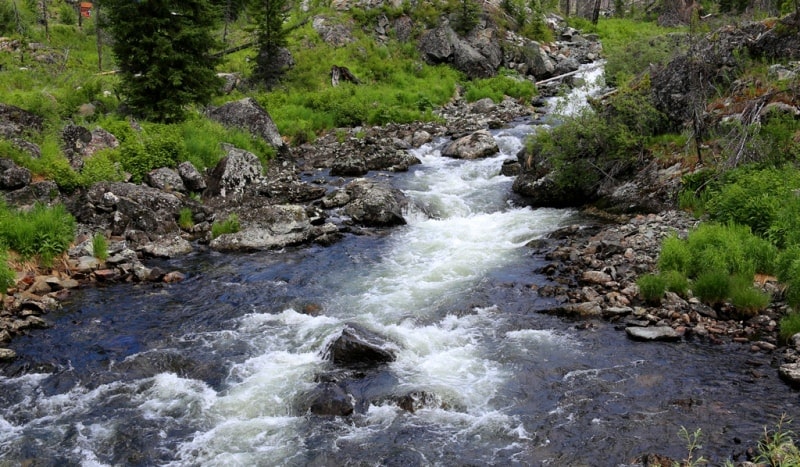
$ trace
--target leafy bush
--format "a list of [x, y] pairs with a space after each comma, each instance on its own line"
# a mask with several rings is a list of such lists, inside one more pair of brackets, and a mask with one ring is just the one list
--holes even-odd
[[[703, 223], [687, 237], [687, 244], [691, 257], [687, 274], [689, 278], [699, 276], [702, 272], [714, 270], [731, 275], [738, 274], [751, 277], [757, 272], [770, 272], [773, 264], [763, 264], [770, 257], [768, 247], [761, 251], [763, 244], [755, 238], [747, 226], [732, 224]], [[748, 256], [748, 252], [757, 252], [761, 257]], [[749, 251], [744, 245], [751, 245]]]
[[226, 220], [220, 222], [216, 222], [212, 224], [212, 238], [216, 238], [221, 235], [226, 234], [235, 233], [240, 230], [240, 225], [238, 217], [236, 214], [230, 214]]
[[84, 187], [88, 187], [100, 181], [120, 181], [124, 180], [124, 175], [121, 170], [119, 164], [112, 161], [113, 151], [105, 150], [97, 153], [90, 157], [84, 159], [84, 164], [80, 172], [80, 185]]
[[769, 304], [771, 300], [771, 296], [767, 293], [755, 287], [752, 278], [737, 276], [733, 276], [730, 280], [730, 288], [729, 295], [730, 303], [734, 306], [739, 313], [739, 318], [749, 318], [764, 310]]
[[535, 94], [535, 87], [532, 82], [516, 76], [501, 73], [500, 75], [492, 78], [474, 80], [465, 84], [465, 99], [469, 102], [473, 102], [485, 98], [491, 98], [495, 103], [499, 103], [506, 96], [525, 101], [530, 101]]
[[664, 295], [664, 294], [667, 289], [667, 282], [665, 278], [661, 276], [653, 274], [646, 274], [638, 278], [636, 282], [642, 297], [647, 303], [658, 303]]
[[693, 294], [706, 304], [713, 305], [720, 303], [726, 299], [729, 295], [730, 287], [729, 274], [716, 270], [701, 273], [695, 280], [693, 284]]
[[102, 261], [108, 258], [109, 253], [108, 250], [108, 244], [104, 234], [98, 233], [93, 236], [92, 241], [92, 249], [94, 257]]
[[[779, 217], [792, 215], [788, 213], [782, 214], [782, 207], [794, 197], [793, 190], [800, 188], [800, 170], [791, 167], [773, 168], [760, 170], [754, 167], [744, 167], [728, 172], [724, 178], [724, 185], [708, 200], [707, 209], [711, 218], [720, 222], [734, 222], [749, 226], [756, 235], [765, 236]], [[785, 243], [782, 235], [773, 231], [775, 243], [780, 246]]]
[[151, 125], [147, 132], [142, 133], [139, 138], [123, 143], [117, 155], [123, 170], [131, 174], [131, 179], [137, 183], [141, 182], [145, 175], [156, 168], [176, 166], [179, 162], [187, 158], [186, 148], [183, 143], [179, 127], [164, 125]]

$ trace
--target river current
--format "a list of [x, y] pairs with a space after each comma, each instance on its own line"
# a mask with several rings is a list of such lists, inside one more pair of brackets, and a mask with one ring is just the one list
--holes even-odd
[[[62, 310], [47, 317], [55, 326], [16, 339], [12, 344], [20, 358], [0, 375], [0, 465], [161, 465], [165, 466], [490, 465], [617, 466], [649, 451], [680, 458], [687, 453], [679, 434], [681, 427], [703, 430], [705, 455], [720, 463], [742, 452], [783, 414], [798, 416], [798, 395], [779, 381], [768, 354], [751, 354], [741, 347], [694, 342], [637, 344], [607, 322], [589, 326], [538, 312], [553, 304], [537, 296], [533, 286], [546, 283], [535, 271], [543, 262], [525, 244], [564, 225], [583, 221], [573, 210], [531, 209], [513, 202], [510, 177], [499, 175], [502, 161], [515, 156], [527, 134], [537, 129], [528, 121], [493, 132], [502, 150], [498, 156], [471, 162], [440, 157], [443, 139], [414, 150], [423, 163], [404, 174], [377, 174], [405, 192], [421, 208], [407, 212], [408, 224], [377, 235], [348, 236], [330, 247], [314, 246], [248, 254], [221, 254], [201, 249], [190, 255], [158, 264], [187, 273], [186, 281], [174, 284], [126, 284], [78, 290]], [[322, 354], [347, 323], [357, 323], [383, 336], [396, 348], [397, 360], [379, 369], [347, 380], [346, 387], [357, 403], [350, 417], [317, 417], [305, 411], [304, 397], [331, 368]], [[411, 413], [397, 406], [397, 397], [414, 391], [426, 394], [435, 401]]]

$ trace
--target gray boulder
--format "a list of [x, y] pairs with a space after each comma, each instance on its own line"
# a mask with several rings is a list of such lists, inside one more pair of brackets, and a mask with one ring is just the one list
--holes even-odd
[[67, 206], [79, 222], [110, 229], [112, 235], [130, 237], [131, 230], [142, 234], [135, 237], [137, 241], [142, 240], [136, 247], [167, 234], [177, 234], [179, 230], [176, 220], [183, 205], [178, 196], [145, 185], [117, 182], [102, 182], [94, 185], [83, 194], [70, 200]]
[[163, 168], [154, 169], [146, 175], [146, 183], [152, 187], [165, 191], [173, 191], [182, 193], [186, 193], [186, 188], [181, 177], [176, 171], [166, 167], [161, 167]]
[[349, 155], [344, 157], [340, 157], [334, 160], [330, 170], [330, 175], [335, 176], [360, 176], [366, 174], [368, 170], [364, 157], [357, 155]]
[[324, 356], [336, 365], [351, 368], [357, 368], [370, 367], [394, 361], [396, 358], [394, 353], [387, 341], [377, 334], [361, 326], [348, 323], [342, 331], [341, 335], [331, 342], [325, 352]]
[[402, 213], [403, 209], [408, 205], [407, 199], [401, 191], [376, 182], [364, 179], [356, 179], [344, 188], [351, 199], [344, 209], [345, 213], [357, 224], [377, 227], [399, 225], [406, 223]]
[[499, 148], [493, 136], [487, 130], [479, 130], [467, 136], [462, 137], [448, 144], [442, 151], [442, 156], [471, 160], [490, 156], [499, 152]]
[[286, 152], [288, 149], [282, 139], [277, 127], [266, 109], [262, 108], [256, 101], [251, 98], [246, 98], [241, 100], [227, 103], [208, 112], [209, 118], [220, 123], [225, 126], [243, 129], [248, 131], [252, 134], [261, 138], [275, 148], [280, 152]]
[[786, 383], [795, 388], [800, 388], [800, 362], [796, 362], [794, 363], [788, 363], [784, 364], [779, 367], [779, 375]]
[[199, 193], [206, 189], [207, 185], [203, 176], [191, 162], [186, 161], [177, 166], [178, 173], [188, 191]]
[[208, 186], [205, 195], [233, 198], [241, 197], [247, 186], [259, 180], [262, 175], [263, 167], [257, 156], [247, 151], [236, 148], [230, 148], [226, 156], [215, 167], [209, 177]]
[[311, 240], [317, 231], [312, 225], [304, 207], [297, 205], [273, 205], [260, 208], [257, 214], [249, 213], [247, 218], [255, 218], [250, 220], [251, 224], [238, 232], [221, 235], [213, 240], [210, 245], [212, 249], [223, 251], [244, 251], [273, 249], [303, 243]]

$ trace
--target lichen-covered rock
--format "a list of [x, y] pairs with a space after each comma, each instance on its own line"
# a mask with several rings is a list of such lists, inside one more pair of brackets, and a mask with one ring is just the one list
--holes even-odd
[[257, 156], [247, 151], [236, 148], [230, 148], [227, 154], [215, 167], [209, 177], [207, 189], [205, 193], [205, 197], [219, 196], [225, 198], [237, 198], [242, 196], [247, 186], [259, 180], [262, 174], [263, 167]]
[[361, 225], [380, 227], [386, 226], [401, 225], [406, 223], [403, 212], [408, 203], [407, 199], [401, 191], [380, 183], [364, 179], [358, 179], [348, 184], [345, 188], [350, 198], [350, 202], [344, 208], [345, 214], [351, 217], [354, 222]]
[[447, 145], [441, 152], [442, 156], [471, 160], [490, 156], [499, 152], [499, 148], [495, 139], [487, 130], [479, 130], [470, 135], [459, 138]]
[[178, 173], [188, 191], [199, 193], [206, 189], [207, 185], [203, 176], [190, 161], [184, 161], [177, 167]]
[[674, 341], [680, 339], [680, 334], [671, 327], [667, 326], [652, 326], [644, 327], [632, 326], [625, 329], [626, 333], [631, 339], [645, 341]]
[[186, 193], [186, 188], [180, 175], [174, 170], [166, 167], [151, 170], [146, 176], [146, 183], [152, 187], [165, 191], [173, 191], [182, 193]]
[[236, 251], [265, 250], [303, 243], [311, 240], [315, 232], [304, 207], [297, 205], [277, 205], [263, 207], [259, 212], [258, 219], [238, 232], [221, 235], [213, 240], [210, 245], [213, 249], [223, 251]]
[[22, 136], [27, 132], [40, 133], [43, 128], [44, 119], [36, 114], [15, 106], [0, 103], [0, 136], [9, 139]]
[[0, 189], [5, 190], [14, 190], [22, 188], [30, 184], [32, 177], [30, 170], [19, 166], [9, 159], [0, 159]]
[[262, 108], [253, 98], [246, 98], [241, 100], [227, 103], [208, 112], [209, 118], [226, 126], [244, 129], [257, 136], [260, 137], [280, 152], [285, 152], [287, 148], [281, 137], [277, 127], [266, 109]]

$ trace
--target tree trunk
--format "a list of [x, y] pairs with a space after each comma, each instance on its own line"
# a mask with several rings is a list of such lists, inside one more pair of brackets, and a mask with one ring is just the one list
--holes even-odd
[[592, 13], [592, 23], [596, 25], [598, 23], [600, 10], [601, 2], [601, 0], [595, 0], [594, 7]]

